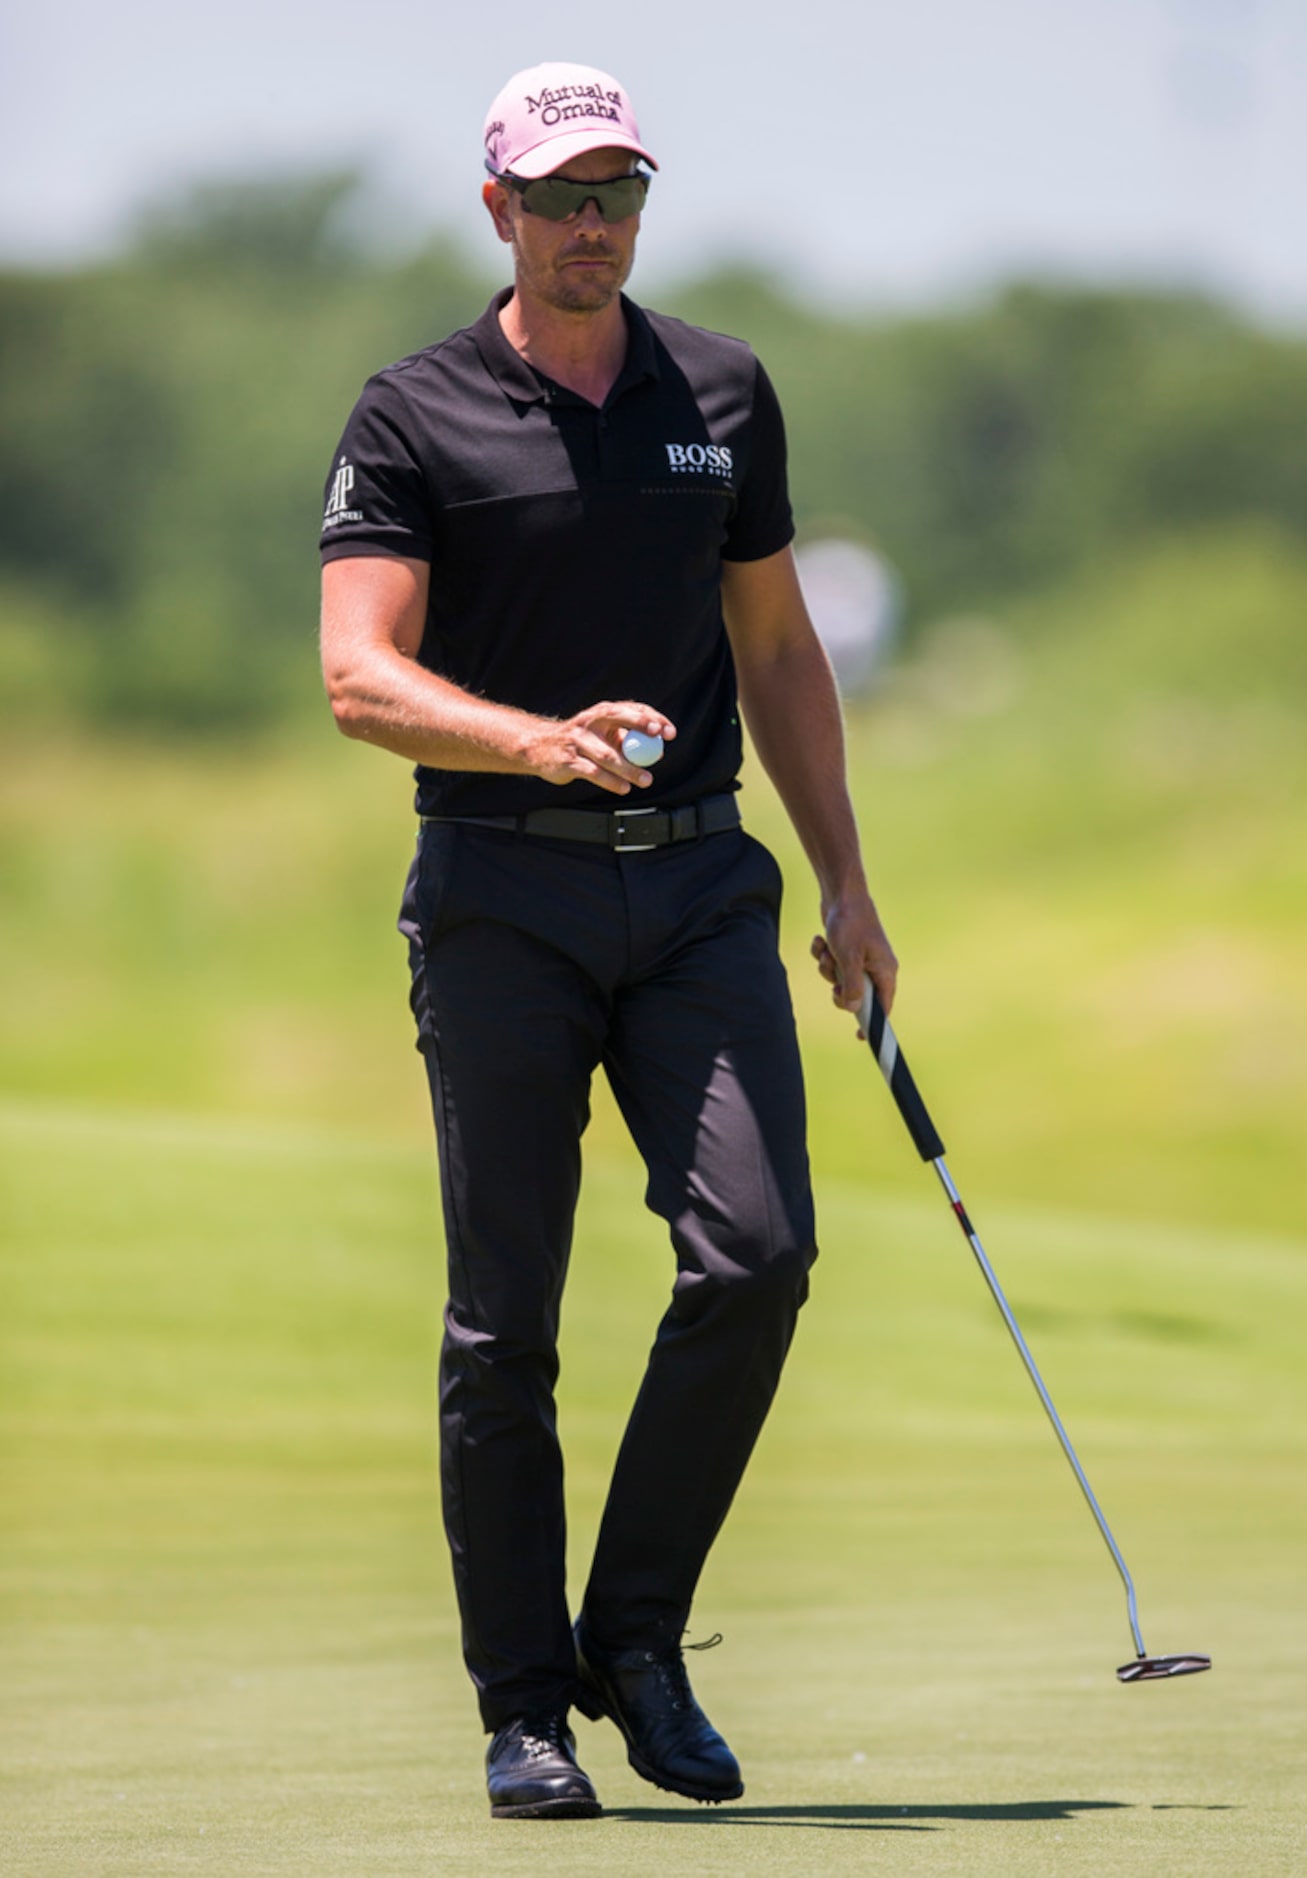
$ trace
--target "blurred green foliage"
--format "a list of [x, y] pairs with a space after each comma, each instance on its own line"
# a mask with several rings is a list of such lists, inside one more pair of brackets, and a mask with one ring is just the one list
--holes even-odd
[[[359, 179], [347, 174], [205, 187], [144, 219], [132, 247], [112, 263], [73, 273], [0, 275], [0, 424], [9, 446], [0, 467], [0, 709], [5, 715], [215, 731], [278, 721], [312, 681], [318, 498], [343, 421], [367, 373], [475, 318], [494, 283], [442, 241], [402, 260], [380, 256], [361, 235]], [[1201, 298], [1024, 286], [967, 311], [886, 321], [838, 319], [791, 301], [770, 281], [738, 270], [658, 300], [667, 310], [750, 338], [767, 362], [786, 404], [800, 524], [838, 521], [876, 540], [904, 575], [913, 625], [1053, 586], [1161, 536], [1264, 518], [1307, 538], [1307, 343], [1258, 331]]]
[[135, 248], [112, 266], [67, 276], [0, 278], [0, 420], [10, 444], [0, 476], [0, 609], [9, 641], [0, 683], [14, 707], [190, 731], [272, 722], [303, 692], [316, 624], [316, 544], [321, 488], [344, 417], [369, 370], [466, 321], [485, 294], [453, 252], [438, 244], [401, 264], [368, 264], [340, 230], [355, 181], [340, 176], [301, 183], [207, 189], [144, 225]]

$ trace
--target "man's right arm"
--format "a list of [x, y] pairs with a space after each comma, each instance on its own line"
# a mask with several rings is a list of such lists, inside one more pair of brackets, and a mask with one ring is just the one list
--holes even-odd
[[621, 736], [629, 728], [670, 739], [676, 728], [658, 712], [638, 701], [599, 701], [565, 720], [542, 717], [475, 696], [417, 663], [427, 612], [429, 566], [424, 560], [387, 556], [342, 556], [323, 567], [321, 641], [324, 682], [337, 725], [345, 735], [374, 744], [430, 768], [534, 775], [557, 785], [583, 779], [619, 796], [652, 783], [649, 773], [626, 762], [620, 751]]

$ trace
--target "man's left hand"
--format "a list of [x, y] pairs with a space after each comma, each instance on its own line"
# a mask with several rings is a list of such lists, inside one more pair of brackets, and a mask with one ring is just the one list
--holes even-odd
[[832, 903], [825, 911], [825, 934], [814, 937], [811, 950], [822, 975], [833, 987], [833, 1000], [839, 1008], [857, 1012], [864, 996], [864, 974], [869, 974], [886, 1015], [893, 1005], [899, 964], [870, 896], [862, 894]]

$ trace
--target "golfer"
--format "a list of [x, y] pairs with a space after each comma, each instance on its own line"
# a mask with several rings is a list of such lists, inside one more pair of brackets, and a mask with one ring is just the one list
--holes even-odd
[[[654, 163], [621, 84], [591, 67], [548, 63], [510, 79], [485, 124], [485, 208], [513, 260], [513, 280], [474, 325], [375, 375], [351, 415], [329, 472], [322, 542], [324, 679], [340, 729], [415, 762], [420, 836], [400, 919], [412, 956], [412, 1004], [435, 1110], [449, 1267], [440, 1385], [443, 1502], [468, 1666], [488, 1733], [488, 1788], [495, 1817], [593, 1816], [601, 1809], [567, 1724], [570, 1707], [617, 1724], [636, 1772], [659, 1787], [706, 1802], [743, 1792], [738, 1762], [692, 1697], [681, 1649], [697, 1581], [770, 1406], [816, 1255], [800, 1064], [776, 935], [781, 885], [775, 861], [740, 825], [741, 711], [817, 874], [824, 930], [812, 949], [841, 1006], [856, 1009], [866, 970], [889, 1007], [897, 965], [865, 884], [846, 786], [838, 696], [794, 575], [782, 419], [768, 379], [746, 345], [641, 309], [623, 295]], [[677, 1273], [619, 1453], [576, 1626], [566, 1606], [563, 1468], [555, 1421], [556, 1344], [592, 1075], [601, 1064], [646, 1166], [648, 1205], [668, 1223]]]

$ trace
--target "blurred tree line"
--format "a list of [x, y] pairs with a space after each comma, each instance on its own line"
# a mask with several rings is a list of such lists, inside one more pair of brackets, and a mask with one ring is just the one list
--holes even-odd
[[[381, 259], [350, 232], [357, 177], [207, 187], [144, 222], [129, 249], [113, 262], [67, 274], [0, 273], [0, 712], [211, 731], [274, 721], [303, 700], [314, 654], [319, 498], [343, 420], [368, 373], [476, 318], [496, 281], [441, 241], [405, 260]], [[919, 317], [836, 319], [787, 298], [773, 280], [737, 269], [655, 301], [665, 310], [748, 338], [764, 357], [786, 405], [799, 526], [839, 523], [878, 544], [903, 575], [911, 621], [998, 604], [1084, 574], [1155, 539], [1258, 519], [1307, 549], [1307, 341], [1266, 333], [1200, 297], [1017, 285], [985, 305]]]

